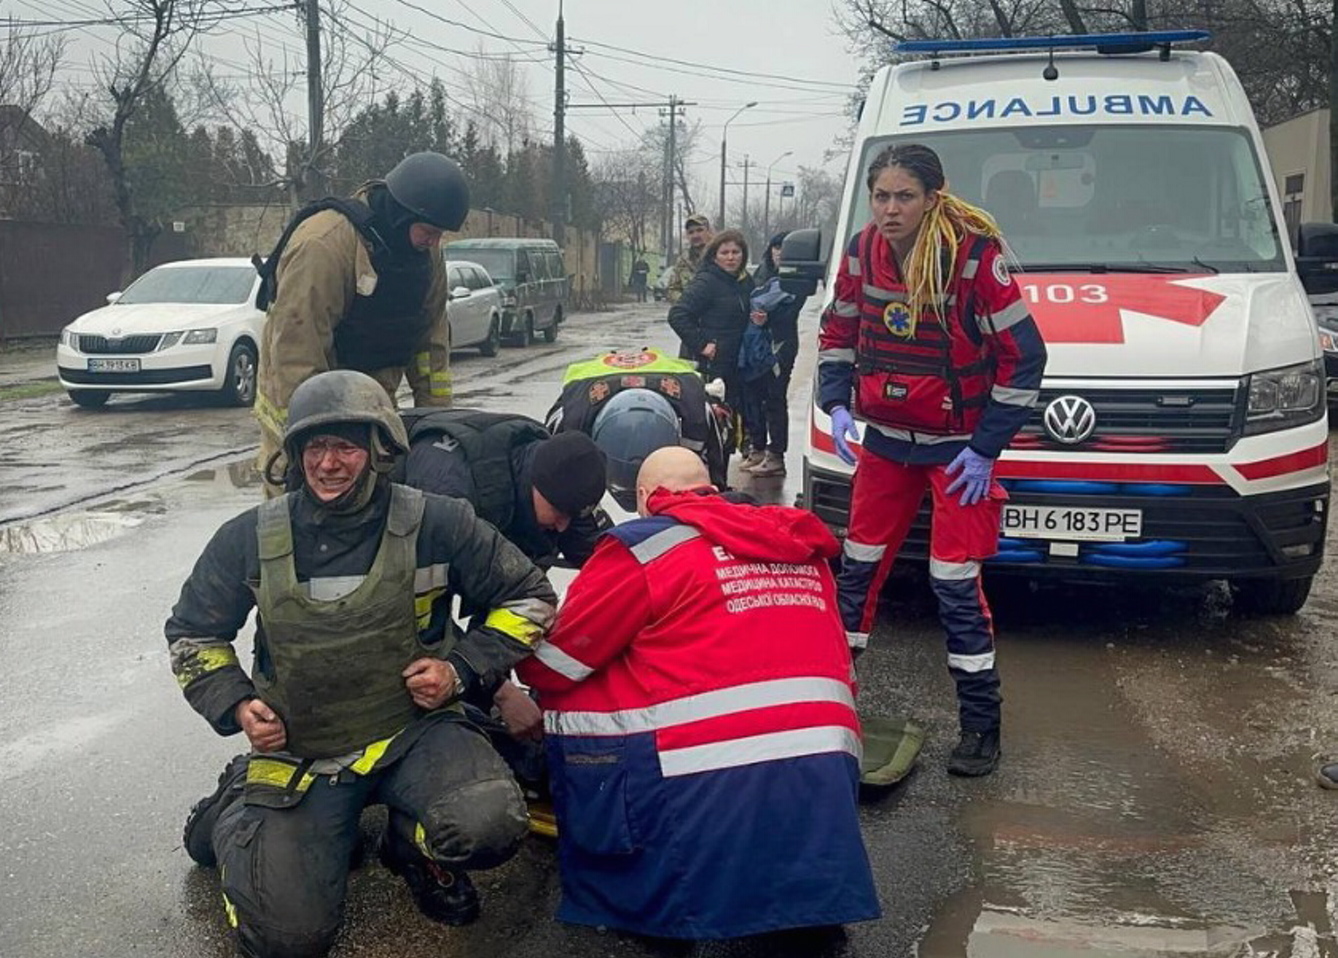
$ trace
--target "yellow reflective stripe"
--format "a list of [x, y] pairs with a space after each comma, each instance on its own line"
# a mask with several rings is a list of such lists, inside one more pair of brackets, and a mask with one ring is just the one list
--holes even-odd
[[286, 428], [288, 416], [286, 408], [279, 407], [273, 404], [264, 393], [258, 391], [254, 403], [253, 411], [256, 418], [262, 425], [278, 436], [282, 436]]
[[428, 844], [425, 829], [421, 823], [415, 823], [415, 829], [414, 840], [415, 844], [424, 855], [430, 859], [434, 857], [432, 852]]
[[532, 645], [543, 633], [543, 628], [532, 621], [506, 609], [495, 609], [489, 613], [485, 621], [485, 626], [495, 629], [528, 646]]
[[364, 775], [371, 772], [384, 755], [396, 736], [391, 737], [374, 743], [366, 747], [361, 757], [350, 766], [349, 770], [359, 775]]
[[417, 619], [417, 626], [420, 631], [427, 629], [430, 624], [432, 608], [437, 599], [446, 591], [442, 588], [436, 588], [415, 597], [415, 612]]
[[430, 352], [425, 351], [415, 354], [415, 359], [419, 374], [425, 377], [430, 376], [432, 371], [431, 362], [431, 356]]
[[[224, 891], [222, 895], [226, 915], [230, 927], [234, 929], [238, 927], [238, 921], [235, 907], [230, 900]], [[225, 868], [220, 867], [220, 883], [226, 886], [226, 881]]]
[[[248, 786], [259, 786], [286, 790], [298, 769], [292, 763], [277, 759], [253, 756], [248, 763], [246, 782]], [[295, 790], [299, 794], [304, 793], [315, 779], [314, 775], [305, 773]]]
[[224, 668], [238, 665], [238, 659], [234, 648], [230, 645], [199, 648], [184, 661], [177, 676], [178, 685], [184, 689], [198, 679], [211, 672]]

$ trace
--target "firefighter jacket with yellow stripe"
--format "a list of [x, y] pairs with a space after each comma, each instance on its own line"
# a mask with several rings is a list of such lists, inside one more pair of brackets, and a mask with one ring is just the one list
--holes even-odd
[[[378, 273], [370, 243], [344, 214], [329, 208], [308, 217], [295, 228], [278, 259], [276, 300], [269, 305], [262, 337], [255, 415], [277, 449], [286, 424], [288, 402], [295, 388], [314, 374], [347, 367], [373, 375], [393, 397], [402, 376], [407, 377], [417, 406], [450, 406], [452, 395], [449, 362], [450, 333], [446, 314], [447, 291], [444, 265], [439, 250], [428, 251], [426, 288], [420, 276], [400, 275], [384, 266]], [[358, 190], [353, 199], [365, 199], [375, 184]], [[374, 334], [377, 324], [385, 327], [385, 335]], [[405, 283], [415, 287], [409, 291], [395, 288]], [[404, 335], [390, 335], [398, 328]]]
[[[274, 664], [292, 659], [277, 653], [276, 640], [300, 641], [300, 633], [288, 619], [270, 635], [263, 605], [257, 610], [254, 674], [263, 678], [256, 684], [241, 666], [233, 644], [262, 592], [262, 553], [283, 550], [261, 546], [261, 509], [289, 507], [293, 580], [303, 602], [336, 604], [355, 596], [386, 571], [386, 557], [378, 574], [376, 566], [389, 532], [404, 531], [402, 519], [391, 525], [391, 484], [382, 482], [367, 507], [353, 514], [330, 514], [304, 492], [250, 510], [229, 521], [213, 536], [186, 582], [165, 628], [173, 670], [188, 701], [220, 735], [239, 732], [233, 712], [240, 701], [263, 696], [262, 686], [273, 687]], [[413, 541], [412, 574], [404, 584], [406, 601], [413, 604], [417, 644], [426, 654], [443, 653], [463, 681], [465, 698], [483, 702], [550, 626], [557, 598], [542, 572], [463, 501], [423, 494], [423, 512]], [[342, 756], [278, 755], [271, 764], [297, 767], [316, 758], [361, 772], [398, 758], [423, 722], [404, 712], [405, 729], [397, 734], [387, 730], [400, 720], [379, 712], [373, 741]], [[489, 611], [473, 618], [470, 631], [461, 636], [449, 613], [456, 594], [473, 607]], [[358, 617], [348, 615], [349, 642], [357, 642]], [[367, 703], [348, 690], [350, 708], [358, 709]]]

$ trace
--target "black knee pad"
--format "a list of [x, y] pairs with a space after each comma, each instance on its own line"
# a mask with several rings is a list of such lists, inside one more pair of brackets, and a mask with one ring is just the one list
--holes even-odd
[[338, 923], [326, 928], [316, 928], [300, 930], [283, 930], [243, 922], [237, 929], [237, 937], [240, 953], [247, 958], [324, 958], [332, 948], [338, 932]]
[[473, 782], [452, 791], [431, 805], [422, 824], [428, 845], [438, 863], [445, 866], [470, 870], [496, 867], [513, 857], [527, 831], [525, 808], [522, 792], [513, 780], [499, 778]]

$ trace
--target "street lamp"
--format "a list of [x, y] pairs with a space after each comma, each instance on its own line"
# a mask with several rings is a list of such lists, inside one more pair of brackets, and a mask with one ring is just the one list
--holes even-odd
[[771, 192], [771, 169], [781, 160], [793, 154], [792, 150], [783, 153], [779, 156], [767, 167], [766, 183], [766, 197], [764, 207], [764, 231], [763, 229], [764, 241], [769, 241], [770, 235], [770, 227], [769, 212]]
[[720, 173], [719, 210], [716, 227], [719, 229], [724, 227], [725, 211], [726, 166], [727, 144], [727, 126], [745, 110], [757, 106], [757, 101], [751, 101], [738, 109], [725, 123], [722, 130]]

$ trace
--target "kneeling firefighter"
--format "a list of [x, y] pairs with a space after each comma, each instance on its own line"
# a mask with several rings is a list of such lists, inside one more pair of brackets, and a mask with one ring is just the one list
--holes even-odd
[[[552, 436], [543, 425], [524, 416], [467, 409], [417, 409], [400, 411], [408, 433], [410, 451], [397, 468], [396, 477], [423, 492], [462, 498], [545, 572], [560, 558], [577, 569], [592, 555], [599, 536], [613, 524], [599, 505], [606, 487], [605, 457], [590, 437], [575, 431]], [[508, 679], [492, 692], [494, 711], [467, 705], [471, 720], [484, 730], [515, 774], [529, 802], [531, 829], [542, 834], [555, 834], [542, 746], [542, 714], [532, 698]]]
[[[463, 924], [477, 917], [480, 902], [466, 871], [494, 867], [511, 858], [526, 828], [521, 792], [487, 738], [465, 720], [462, 703], [495, 686], [550, 625], [556, 599], [542, 572], [463, 501], [430, 495], [389, 481], [388, 473], [409, 445], [402, 423], [380, 383], [360, 373], [341, 370], [316, 375], [294, 390], [285, 437], [288, 492], [227, 522], [206, 546], [166, 624], [172, 667], [188, 701], [222, 735], [245, 733], [252, 750], [229, 763], [214, 793], [190, 810], [183, 839], [187, 851], [200, 865], [219, 865], [225, 902], [241, 954], [255, 958], [325, 955], [340, 926], [350, 859], [359, 837], [359, 811], [373, 803], [390, 809], [381, 859], [407, 881], [423, 914], [447, 924]], [[249, 674], [241, 668], [232, 643], [256, 609], [255, 659]], [[482, 611], [461, 631], [450, 618], [454, 596]]]

